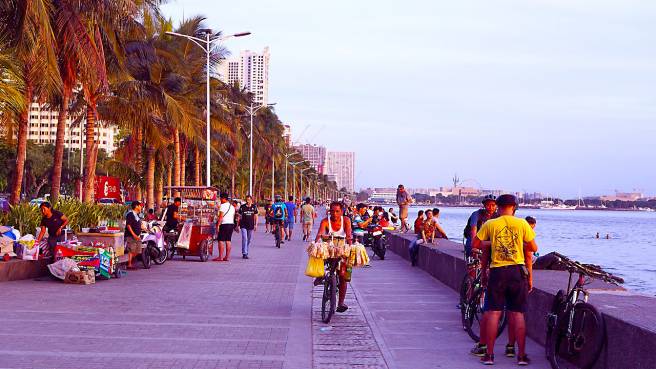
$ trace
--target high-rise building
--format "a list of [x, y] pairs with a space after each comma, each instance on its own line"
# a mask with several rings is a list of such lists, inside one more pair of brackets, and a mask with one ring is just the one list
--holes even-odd
[[353, 192], [355, 187], [355, 152], [334, 152], [328, 151], [326, 155], [326, 159], [325, 172], [326, 174], [335, 176], [335, 180], [339, 189], [344, 188], [349, 192]]
[[[39, 144], [50, 144], [54, 145], [56, 140], [58, 117], [58, 111], [49, 109], [37, 103], [31, 103], [28, 119], [28, 139]], [[111, 155], [117, 147], [115, 138], [118, 134], [118, 128], [113, 125], [105, 125], [99, 122], [96, 127], [95, 132], [96, 139], [99, 144], [99, 148], [104, 150]], [[72, 126], [72, 120], [69, 115], [66, 122], [66, 127], [64, 141], [65, 148], [80, 149], [80, 141], [82, 141], [82, 147], [86, 149], [86, 138], [84, 128], [82, 132], [83, 136], [80, 136], [80, 125]]]
[[283, 137], [288, 148], [292, 146], [291, 131], [291, 126], [286, 124], [284, 125], [283, 126]]
[[219, 66], [219, 79], [226, 83], [231, 84], [238, 83], [240, 87], [253, 94], [253, 100], [256, 105], [264, 105], [268, 104], [269, 68], [270, 53], [268, 47], [265, 47], [262, 53], [257, 53], [249, 50], [241, 51], [239, 56], [226, 59]]
[[322, 174], [324, 173], [326, 158], [326, 148], [322, 146], [313, 145], [307, 144], [303, 144], [295, 147], [296, 150], [302, 155], [304, 159], [310, 162], [312, 166], [318, 173]]

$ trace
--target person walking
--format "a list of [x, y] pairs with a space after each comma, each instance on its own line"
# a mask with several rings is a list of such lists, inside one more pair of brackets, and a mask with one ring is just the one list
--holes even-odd
[[310, 237], [312, 227], [314, 223], [314, 220], [317, 216], [314, 207], [312, 206], [310, 197], [307, 197], [304, 204], [301, 207], [301, 214], [303, 225], [303, 241], [307, 241]]
[[232, 235], [235, 225], [234, 221], [236, 212], [236, 210], [232, 204], [228, 200], [228, 193], [220, 193], [220, 203], [217, 222], [218, 234], [218, 240], [219, 256], [212, 261], [229, 261], [231, 250], [231, 241]]
[[409, 229], [407, 221], [409, 204], [411, 204], [413, 200], [402, 184], [400, 184], [397, 189], [396, 196], [396, 201], [399, 207], [399, 217], [401, 221], [401, 226], [400, 231], [405, 232], [409, 231]]
[[293, 228], [294, 228], [294, 223], [297, 215], [296, 206], [293, 196], [289, 196], [288, 200], [290, 200], [284, 204], [287, 210], [287, 218], [285, 219], [285, 223], [284, 227], [286, 232], [285, 240], [291, 240]]
[[482, 249], [481, 266], [483, 270], [490, 268], [489, 277], [483, 272], [482, 277], [482, 286], [487, 289], [485, 312], [486, 353], [480, 360], [485, 365], [494, 365], [494, 348], [500, 316], [504, 309], [509, 313], [509, 329], [513, 329], [518, 348], [517, 363], [521, 365], [527, 365], [531, 362], [526, 354], [526, 329], [524, 315], [526, 308], [527, 295], [532, 284], [532, 277], [526, 267], [527, 253], [536, 252], [538, 248], [535, 242], [535, 233], [526, 220], [514, 216], [517, 206], [516, 197], [510, 194], [503, 194], [496, 199], [499, 213], [499, 218], [489, 220], [482, 225], [472, 243], [472, 247]]
[[65, 236], [61, 233], [69, 222], [67, 218], [63, 213], [52, 208], [52, 205], [48, 202], [42, 202], [39, 207], [42, 215], [40, 226], [40, 232], [36, 240], [37, 245], [43, 238], [47, 229], [48, 235], [47, 242], [48, 246], [49, 256], [55, 257], [55, 248], [58, 242], [64, 241]]
[[133, 264], [133, 260], [137, 255], [141, 254], [142, 248], [142, 244], [140, 236], [141, 230], [141, 223], [139, 215], [142, 209], [142, 204], [138, 201], [133, 201], [131, 204], [131, 210], [126, 215], [126, 225], [124, 234], [125, 250], [128, 255], [128, 260], [127, 269], [134, 269]]
[[258, 217], [258, 211], [257, 207], [253, 202], [252, 196], [248, 195], [246, 198], [246, 203], [241, 205], [239, 210], [240, 220], [239, 225], [241, 230], [242, 246], [242, 259], [249, 259], [249, 250], [252, 239], [253, 231], [257, 231]]

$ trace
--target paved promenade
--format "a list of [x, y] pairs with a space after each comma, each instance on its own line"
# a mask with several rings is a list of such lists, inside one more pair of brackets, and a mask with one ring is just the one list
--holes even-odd
[[[0, 284], [0, 368], [236, 368], [240, 369], [377, 368], [470, 368], [481, 366], [468, 352], [472, 342], [460, 327], [455, 292], [390, 253], [386, 261], [372, 260], [372, 268], [356, 269], [347, 300], [349, 312], [335, 316], [329, 326], [320, 322], [320, 288], [312, 288], [310, 278], [304, 276], [306, 257], [299, 230], [280, 250], [273, 247], [273, 239], [259, 230], [248, 261], [241, 259], [239, 235], [235, 234], [231, 261], [202, 263], [193, 258], [187, 261], [175, 260], [148, 270], [130, 271], [124, 279], [98, 282], [91, 286], [68, 285], [59, 282], [27, 280]], [[546, 368], [542, 349], [530, 341], [529, 346], [534, 368]], [[502, 356], [499, 349], [496, 368], [516, 367], [513, 361]]]

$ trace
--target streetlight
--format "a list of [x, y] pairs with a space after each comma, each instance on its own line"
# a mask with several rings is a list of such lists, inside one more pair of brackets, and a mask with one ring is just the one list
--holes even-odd
[[249, 168], [249, 194], [253, 195], [253, 119], [258, 110], [265, 107], [271, 107], [276, 105], [276, 103], [271, 103], [264, 105], [254, 106], [251, 98], [250, 106], [245, 106], [237, 103], [229, 102], [229, 103], [240, 106], [245, 109], [250, 116], [250, 132], [249, 137], [250, 141], [249, 158], [250, 163]]
[[304, 168], [300, 170], [300, 196], [302, 199], [303, 195], [303, 174], [306, 170], [313, 169], [310, 167], [306, 168]]
[[210, 171], [210, 56], [212, 43], [216, 42], [220, 42], [233, 37], [242, 37], [252, 34], [249, 32], [243, 32], [210, 39], [212, 32], [211, 28], [199, 30], [205, 34], [206, 38], [202, 39], [194, 36], [182, 34], [174, 32], [166, 32], [166, 34], [185, 38], [194, 43], [205, 51], [206, 55], [206, 185], [208, 188], [211, 184]]
[[296, 200], [296, 189], [295, 184], [296, 186], [295, 169], [296, 165], [298, 165], [304, 162], [305, 161], [297, 161], [299, 162], [290, 163], [288, 164], [292, 166], [292, 174], [293, 182], [292, 191], [292, 195]]
[[287, 154], [284, 154], [285, 162], [285, 176], [284, 195], [285, 199], [287, 199], [288, 193], [288, 180], [287, 175], [288, 171], [287, 168], [289, 164], [288, 158], [299, 153], [296, 151], [292, 152]]

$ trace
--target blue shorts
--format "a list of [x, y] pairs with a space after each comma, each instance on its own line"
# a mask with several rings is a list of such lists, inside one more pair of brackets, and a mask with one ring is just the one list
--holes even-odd
[[285, 220], [285, 225], [284, 223], [285, 228], [287, 228], [291, 230], [294, 228], [294, 221], [289, 219]]

